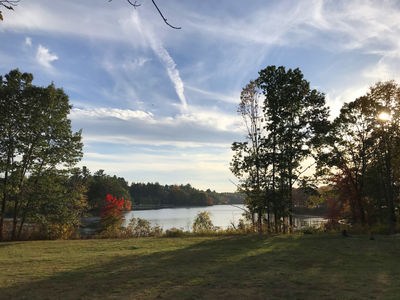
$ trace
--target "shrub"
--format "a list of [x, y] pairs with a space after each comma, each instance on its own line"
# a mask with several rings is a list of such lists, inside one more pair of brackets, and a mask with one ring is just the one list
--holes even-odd
[[202, 233], [211, 231], [215, 231], [215, 228], [212, 222], [210, 217], [210, 213], [206, 211], [204, 211], [198, 213], [194, 221], [192, 228], [193, 228], [193, 232], [198, 233]]
[[182, 237], [188, 234], [189, 233], [184, 232], [182, 229], [178, 228], [174, 228], [176, 227], [166, 230], [165, 235], [163, 236], [168, 237]]
[[46, 233], [46, 237], [49, 239], [55, 240], [59, 239], [64, 240], [71, 239], [75, 236], [76, 238], [76, 229], [75, 227], [71, 225], [51, 224], [45, 228]]
[[157, 225], [152, 227], [149, 221], [139, 218], [132, 218], [130, 221], [128, 226], [123, 230], [124, 232], [124, 237], [141, 237], [158, 236], [162, 235], [162, 231], [163, 231], [161, 227]]

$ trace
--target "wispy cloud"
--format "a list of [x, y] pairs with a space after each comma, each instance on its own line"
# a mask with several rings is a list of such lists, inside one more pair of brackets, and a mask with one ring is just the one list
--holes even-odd
[[143, 111], [137, 110], [110, 108], [98, 108], [86, 109], [74, 108], [71, 112], [71, 116], [73, 119], [96, 118], [117, 118], [123, 120], [135, 119], [144, 120], [151, 120], [153, 117], [152, 113]]
[[[213, 149], [213, 154], [205, 154], [205, 149], [210, 149], [209, 146], [205, 146], [193, 153], [187, 154], [177, 150], [160, 154], [147, 154], [139, 153], [123, 155], [113, 154], [104, 154], [96, 152], [85, 152], [84, 157], [85, 161], [80, 164], [85, 165], [91, 170], [105, 169], [107, 173], [123, 175], [128, 174], [134, 174], [133, 178], [144, 178], [148, 181], [157, 181], [163, 184], [181, 184], [190, 183], [199, 188], [205, 189], [210, 188], [222, 191], [229, 191], [234, 188], [228, 179], [232, 177], [229, 170], [229, 164], [231, 152], [224, 149]], [[157, 180], [154, 179], [149, 172], [149, 166], [151, 166], [151, 171], [158, 173]]]
[[137, 13], [133, 13], [131, 16], [131, 23], [135, 25], [135, 29], [145, 38], [150, 47], [159, 59], [166, 69], [169, 78], [173, 84], [177, 95], [181, 103], [183, 112], [187, 109], [187, 102], [184, 91], [184, 84], [179, 71], [175, 62], [167, 50], [164, 46], [161, 40], [153, 31], [151, 27], [144, 28], [141, 19]]
[[241, 128], [238, 124], [238, 117], [210, 109], [208, 110], [190, 106], [187, 112], [173, 116], [164, 117], [156, 116], [149, 112], [118, 109], [114, 108], [73, 108], [70, 116], [75, 128], [84, 128], [83, 135], [86, 141], [100, 141], [109, 143], [149, 144], [154, 145], [169, 145], [179, 147], [186, 146], [191, 147], [195, 146], [208, 145], [221, 146], [229, 148], [232, 141], [242, 138], [244, 134]]
[[30, 48], [32, 45], [32, 39], [30, 37], [26, 37], [25, 40], [25, 45], [29, 46]]
[[216, 101], [222, 101], [224, 102], [237, 104], [240, 100], [240, 91], [239, 91], [235, 93], [231, 93], [231, 95], [215, 92], [191, 86], [186, 85], [186, 89], [189, 90], [193, 91], [200, 94], [206, 98]]
[[184, 84], [179, 73], [179, 71], [176, 64], [166, 49], [162, 44], [162, 42], [153, 35], [149, 35], [149, 39], [151, 47], [160, 60], [164, 65], [168, 73], [168, 75], [172, 83], [174, 84], [175, 90], [181, 102], [183, 111], [187, 109], [187, 101], [184, 92]]
[[122, 67], [124, 69], [128, 71], [135, 71], [143, 66], [145, 66], [143, 65], [151, 60], [152, 59], [145, 57], [139, 57], [132, 60], [123, 62]]
[[51, 62], [58, 60], [58, 56], [50, 53], [49, 49], [41, 45], [39, 45], [37, 49], [36, 55], [36, 59], [38, 63], [47, 68], [52, 68]]
[[[183, 28], [176, 32], [163, 24], [150, 2], [135, 10], [124, 1], [69, 1], [37, 0], [24, 2], [0, 26], [1, 39], [8, 41], [0, 48], [0, 67], [4, 72], [16, 66], [34, 73], [36, 81], [41, 84], [54, 80], [58, 86], [63, 86], [73, 102], [80, 104], [70, 112], [74, 129], [83, 128], [83, 136], [87, 154], [83, 163], [90, 162], [94, 168], [105, 168], [108, 172], [121, 171], [128, 175], [127, 179], [193, 182], [212, 176], [214, 180], [229, 177], [229, 146], [234, 141], [243, 140], [244, 136], [236, 111], [241, 89], [248, 81], [257, 77], [257, 71], [271, 64], [300, 68], [311, 85], [326, 93], [333, 115], [337, 115], [343, 102], [351, 101], [367, 92], [368, 86], [380, 80], [399, 79], [400, 59], [400, 8], [397, 0], [373, 1], [322, 0], [276, 1], [252, 0], [245, 4], [240, 0], [166, 1], [163, 5], [169, 19]], [[129, 155], [142, 147], [152, 147], [155, 151], [147, 156]], [[200, 152], [212, 155], [222, 150], [228, 150], [215, 158], [215, 165], [206, 157], [200, 158]], [[158, 155], [161, 148], [174, 152], [170, 157]], [[115, 156], [102, 157], [114, 150]], [[123, 155], [118, 154], [124, 146], [127, 150]], [[61, 72], [52, 72], [52, 64]], [[151, 164], [154, 173], [145, 164]]]

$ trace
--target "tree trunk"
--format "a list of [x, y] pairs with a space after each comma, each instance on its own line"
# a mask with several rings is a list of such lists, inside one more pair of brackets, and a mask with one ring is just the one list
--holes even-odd
[[18, 197], [16, 197], [15, 200], [13, 216], [12, 234], [11, 237], [12, 240], [15, 240], [16, 236], [16, 231], [18, 220]]
[[3, 189], [3, 199], [1, 203], [1, 209], [0, 228], [0, 241], [3, 241], [4, 239], [4, 218], [6, 214], [6, 206], [8, 194], [7, 196], [8, 173], [8, 167], [9, 167], [11, 163], [11, 159], [10, 152], [8, 152], [6, 170], [4, 174]]
[[[5, 211], [7, 199], [7, 192], [8, 174], [8, 168], [6, 167], [5, 175], [3, 185], [3, 197], [1, 206], [0, 223], [0, 241], [3, 241], [4, 239], [4, 235], [3, 233], [4, 229], [4, 225]], [[9, 164], [9, 157], [7, 160], [7, 167]]]
[[390, 234], [393, 234], [395, 230], [396, 220], [396, 218], [394, 204], [393, 190], [392, 181], [391, 159], [391, 153], [389, 146], [390, 147], [388, 144], [388, 149], [385, 160], [386, 168], [386, 192], [387, 196], [388, 212], [389, 230]]
[[293, 213], [294, 209], [293, 206], [293, 202], [292, 179], [292, 168], [290, 164], [289, 169], [289, 230], [292, 234], [293, 230]]

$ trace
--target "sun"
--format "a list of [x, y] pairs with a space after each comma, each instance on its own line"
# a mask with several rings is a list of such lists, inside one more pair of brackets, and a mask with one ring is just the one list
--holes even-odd
[[379, 119], [383, 121], [387, 121], [391, 119], [391, 117], [389, 113], [385, 112], [381, 112], [378, 116]]

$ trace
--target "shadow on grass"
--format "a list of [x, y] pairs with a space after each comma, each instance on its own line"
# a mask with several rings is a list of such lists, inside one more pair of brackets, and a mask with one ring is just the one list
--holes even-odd
[[[355, 298], [380, 296], [384, 285], [390, 293], [392, 287], [390, 282], [398, 282], [400, 278], [398, 261], [392, 268], [387, 265], [380, 269], [382, 262], [378, 260], [374, 261], [373, 272], [369, 272], [360, 258], [361, 254], [370, 251], [372, 256], [378, 249], [368, 248], [365, 242], [355, 244], [351, 241], [334, 238], [306, 238], [251, 236], [226, 238], [207, 240], [175, 251], [162, 251], [143, 255], [135, 254], [134, 247], [131, 255], [114, 257], [106, 263], [97, 264], [91, 267], [57, 274], [44, 280], [18, 285], [0, 290], [0, 295], [6, 299], [103, 299], [107, 298], [136, 299], [151, 299], [155, 298], [174, 299], [257, 299], [282, 298], [336, 298], [340, 295]], [[349, 253], [361, 248], [360, 253]]]

